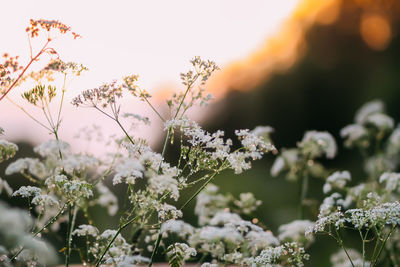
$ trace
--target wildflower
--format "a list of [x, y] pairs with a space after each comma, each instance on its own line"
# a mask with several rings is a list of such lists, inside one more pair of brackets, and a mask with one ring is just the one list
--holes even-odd
[[81, 236], [90, 236], [97, 237], [99, 233], [99, 230], [95, 227], [91, 225], [80, 225], [77, 229], [72, 232], [72, 235]]
[[157, 208], [159, 220], [164, 221], [172, 219], [174, 220], [183, 216], [183, 213], [174, 206], [165, 203], [163, 204]]
[[185, 221], [177, 220], [168, 220], [162, 224], [161, 227], [161, 231], [165, 236], [169, 233], [173, 233], [183, 238], [187, 237], [192, 234], [193, 234], [194, 230], [194, 227], [189, 224], [184, 222]]
[[118, 200], [117, 198], [103, 183], [99, 182], [96, 186], [96, 188], [99, 193], [99, 197], [94, 201], [101, 206], [106, 207], [109, 215], [114, 216], [118, 211]]
[[125, 179], [125, 183], [130, 184], [134, 184], [136, 179], [138, 178], [142, 178], [143, 176], [144, 167], [140, 163], [138, 160], [130, 159], [125, 159], [124, 161], [116, 166], [116, 174], [114, 175], [113, 182], [114, 186], [116, 184], [122, 183], [122, 180]]
[[155, 174], [150, 176], [149, 183], [149, 189], [153, 194], [162, 196], [163, 195], [168, 193], [171, 198], [178, 201], [179, 195], [178, 181], [171, 176], [166, 174], [162, 175], [159, 175]]
[[386, 148], [389, 155], [395, 155], [400, 153], [400, 126], [396, 127], [388, 139], [387, 148]]
[[393, 129], [394, 127], [394, 120], [390, 117], [384, 114], [376, 113], [378, 114], [373, 114], [369, 116], [368, 117], [365, 123], [365, 125], [370, 125], [374, 127], [380, 131], [389, 131]]
[[116, 80], [115, 80], [108, 84], [104, 84], [97, 88], [86, 90], [72, 100], [72, 104], [78, 107], [81, 106], [98, 107], [100, 104], [100, 107], [105, 108], [111, 104], [115, 104], [117, 99], [122, 97], [122, 86], [118, 84]]
[[13, 194], [13, 190], [12, 189], [7, 182], [7, 181], [0, 178], [0, 194], [2, 194], [3, 190], [4, 190], [7, 195], [10, 196]]
[[282, 151], [281, 156], [277, 157], [271, 169], [271, 175], [275, 177], [284, 171], [287, 170], [289, 173], [288, 178], [293, 179], [296, 175], [298, 168], [299, 163], [300, 165], [301, 156], [298, 150], [296, 149], [287, 149]]
[[308, 235], [306, 236], [305, 234], [308, 229], [313, 227], [314, 223], [308, 220], [295, 220], [290, 223], [286, 224], [280, 226], [278, 230], [279, 232], [279, 237], [278, 235], [279, 240], [284, 241], [296, 242], [305, 244], [309, 244], [313, 242], [314, 238], [313, 237]]
[[375, 114], [379, 113], [383, 113], [385, 108], [383, 102], [380, 100], [374, 100], [364, 104], [356, 113], [355, 118], [355, 122], [358, 124], [364, 124], [369, 116]]
[[333, 187], [334, 188], [342, 189], [345, 187], [346, 183], [350, 181], [351, 180], [351, 176], [349, 172], [347, 171], [341, 171], [343, 172], [338, 171], [336, 172], [335, 172], [328, 177], [323, 187], [323, 191], [325, 194], [331, 191]]
[[56, 29], [62, 34], [64, 34], [70, 31], [74, 39], [80, 37], [80, 35], [76, 33], [71, 31], [71, 28], [60, 22], [55, 20], [43, 20], [45, 19], [35, 20], [31, 19], [30, 22], [30, 26], [26, 28], [26, 32], [29, 33], [32, 38], [37, 37], [39, 34], [40, 29], [46, 30], [48, 33], [52, 29]]
[[45, 167], [38, 159], [28, 158], [20, 158], [14, 162], [9, 165], [6, 169], [5, 174], [7, 175], [11, 175], [15, 173], [24, 173], [26, 172], [31, 174], [39, 178], [43, 178], [47, 173], [45, 169]]
[[3, 139], [1, 139], [0, 142], [0, 162], [7, 160], [15, 156], [15, 155], [18, 150], [18, 148], [16, 144], [9, 142]]
[[302, 140], [298, 145], [298, 146], [303, 152], [306, 155], [311, 159], [325, 155], [329, 159], [335, 157], [337, 150], [337, 146], [335, 141], [331, 134], [327, 132], [307, 131]]
[[45, 158], [48, 157], [58, 158], [60, 153], [63, 155], [66, 155], [70, 153], [70, 146], [68, 143], [61, 141], [54, 140], [50, 140], [50, 141], [45, 142], [38, 146], [34, 147], [34, 152]]
[[13, 193], [12, 196], [20, 196], [24, 198], [35, 197], [41, 194], [41, 189], [37, 187], [31, 186], [21, 186], [18, 190]]
[[262, 201], [261, 200], [257, 200], [252, 193], [241, 193], [239, 196], [239, 200], [235, 200], [234, 203], [240, 210], [243, 214], [250, 214], [257, 209], [257, 207], [261, 205], [262, 203]]
[[385, 189], [390, 192], [394, 191], [399, 187], [400, 177], [400, 173], [396, 173], [386, 172], [380, 176], [379, 181], [382, 185], [382, 183], [386, 183], [386, 185]]
[[341, 129], [340, 133], [341, 137], [345, 139], [344, 145], [347, 147], [359, 146], [362, 147], [368, 147], [369, 143], [368, 138], [368, 133], [365, 127], [361, 125], [355, 124], [351, 124]]
[[185, 260], [189, 259], [190, 257], [198, 255], [195, 249], [188, 246], [187, 244], [183, 243], [175, 243], [171, 245], [166, 249], [166, 253], [169, 260], [170, 265], [173, 266], [181, 266]]
[[59, 206], [59, 202], [53, 197], [49, 195], [45, 195], [41, 194], [42, 195], [37, 195], [33, 198], [31, 203], [39, 207], [40, 213], [43, 213], [48, 206]]

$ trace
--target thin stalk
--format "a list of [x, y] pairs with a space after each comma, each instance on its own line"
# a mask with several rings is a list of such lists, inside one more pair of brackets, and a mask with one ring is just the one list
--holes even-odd
[[60, 104], [57, 117], [57, 123], [56, 127], [58, 130], [61, 120], [60, 122], [61, 116], [61, 114], [64, 100], [65, 92], [66, 76], [68, 74], [64, 74], [64, 78], [63, 82], [62, 93]]
[[299, 212], [299, 217], [300, 219], [304, 219], [304, 210], [303, 212], [305, 197], [306, 199], [308, 188], [309, 178], [307, 174], [303, 174], [305, 175], [302, 177], [300, 194]]
[[48, 40], [42, 48], [35, 57], [31, 58], [31, 59], [27, 65], [18, 76], [17, 78], [10, 86], [6, 91], [0, 98], [0, 101], [4, 99], [9, 92], [13, 89], [18, 82], [23, 76], [32, 63], [38, 59], [39, 57], [45, 50], [50, 41]]
[[107, 246], [103, 251], [100, 257], [97, 261], [95, 266], [98, 267], [100, 264], [105, 255], [110, 248], [113, 243], [122, 230], [125, 228], [137, 219], [140, 216], [136, 216], [124, 224], [119, 227], [116, 233]]
[[152, 252], [150, 261], [148, 267], [151, 267], [153, 263], [154, 258], [158, 247], [159, 247], [162, 236], [162, 233], [160, 228], [157, 238], [157, 239], [155, 243], [155, 247]]
[[342, 239], [341, 239], [337, 229], [335, 228], [337, 227], [334, 227], [336, 232], [337, 238], [338, 239], [336, 239], [341, 247], [344, 251], [348, 258], [352, 266], [352, 267], [356, 267], [355, 266], [345, 247], [344, 247]]
[[50, 132], [52, 131], [51, 128], [48, 127], [36, 119], [31, 115], [21, 106], [16, 103], [10, 98], [7, 96], [6, 98], [14, 105], [20, 109], [29, 117], [41, 126], [43, 127]]
[[376, 264], [377, 264], [384, 247], [387, 241], [391, 235], [395, 228], [395, 225], [394, 225], [386, 237], [382, 244], [376, 257], [373, 261], [372, 267], [376, 266]]
[[161, 121], [165, 122], [165, 120], [161, 115], [149, 101], [147, 97], [143, 97], [143, 99], [147, 102], [150, 107], [157, 115], [161, 120]]
[[211, 181], [219, 172], [219, 170], [215, 172], [214, 172], [206, 182], [197, 190], [195, 194], [190, 197], [180, 208], [179, 210], [181, 210], [185, 207], [200, 193]]
[[73, 216], [73, 212], [72, 211], [73, 207], [70, 203], [68, 206], [68, 225], [67, 230], [66, 247], [65, 264], [66, 267], [68, 267], [70, 262], [70, 244], [71, 244], [70, 240], [71, 236], [71, 232]]
[[[57, 220], [59, 216], [63, 213], [65, 208], [67, 204], [67, 202], [59, 211], [56, 215], [49, 220], [44, 226], [33, 234], [33, 237], [35, 237], [49, 226]], [[13, 255], [9, 261], [11, 262], [23, 251], [25, 247], [24, 246], [15, 254]]]

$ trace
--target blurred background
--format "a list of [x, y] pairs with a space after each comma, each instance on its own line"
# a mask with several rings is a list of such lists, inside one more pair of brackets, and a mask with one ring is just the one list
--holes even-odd
[[[335, 136], [339, 146], [339, 152], [335, 160], [323, 161], [331, 170], [348, 169], [357, 180], [364, 176], [357, 152], [345, 150], [339, 137], [340, 129], [353, 121], [355, 111], [366, 101], [378, 98], [385, 102], [388, 114], [400, 121], [400, 41], [399, 37], [400, 15], [400, 0], [289, 0], [266, 3], [262, 1], [243, 4], [238, 1], [222, 1], [217, 4], [206, 1], [203, 7], [178, 1], [164, 7], [158, 2], [160, 8], [139, 7], [147, 10], [147, 19], [140, 23], [152, 25], [149, 29], [138, 31], [126, 16], [136, 9], [124, 9], [120, 15], [125, 21], [116, 18], [114, 10], [104, 11], [104, 3], [93, 2], [82, 10], [75, 6], [69, 12], [78, 8], [76, 21], [58, 10], [62, 8], [43, 5], [42, 9], [56, 10], [51, 15], [71, 26], [79, 33], [82, 27], [85, 31], [83, 40], [68, 46], [65, 56], [77, 61], [87, 60], [92, 70], [80, 81], [74, 82], [69, 98], [75, 96], [81, 90], [97, 86], [108, 79], [120, 77], [133, 69], [145, 78], [138, 81], [154, 95], [153, 100], [161, 110], [165, 110], [165, 104], [161, 99], [177, 89], [182, 90], [178, 82], [178, 73], [186, 70], [188, 60], [197, 54], [215, 61], [222, 67], [207, 84], [207, 89], [217, 98], [208, 109], [192, 114], [208, 131], [225, 130], [227, 137], [233, 138], [234, 129], [253, 128], [258, 125], [270, 125], [276, 130], [272, 137], [277, 148], [294, 147], [306, 130], [326, 130]], [[236, 196], [243, 192], [252, 192], [264, 202], [253, 216], [275, 233], [280, 225], [296, 219], [298, 198], [297, 184], [287, 181], [282, 177], [272, 178], [269, 173], [275, 156], [269, 155], [263, 160], [255, 163], [253, 169], [238, 176], [228, 172], [221, 175], [214, 182], [224, 192], [229, 192]], [[0, 108], [0, 126], [5, 129], [7, 139], [26, 143], [16, 155], [21, 156], [33, 155], [31, 145], [48, 138], [47, 134], [25, 120], [16, 108], [2, 101]], [[78, 150], [85, 151], [81, 141], [74, 139], [71, 125], [83, 125], [94, 122], [101, 125], [104, 133], [111, 134], [110, 124], [96, 114], [88, 112], [80, 118], [81, 111], [66, 106], [64, 139], [73, 143]], [[313, 256], [306, 266], [329, 266], [329, 255], [338, 249], [334, 241], [321, 236], [308, 252]], [[310, 198], [321, 200], [323, 181], [311, 180]], [[146, 107], [126, 101], [126, 109], [146, 115], [156, 120]], [[138, 37], [128, 40], [134, 44], [142, 42], [138, 51], [129, 53], [130, 47], [122, 44], [129, 39], [118, 39], [121, 34]], [[177, 26], [179, 33], [157, 37], [164, 21], [171, 29]], [[156, 122], [149, 128], [138, 129], [140, 135], [146, 135], [150, 132], [160, 132], [161, 125]], [[194, 203], [186, 209], [184, 219], [197, 224], [193, 212]], [[159, 151], [163, 135], [151, 135], [152, 146]], [[82, 55], [82, 51], [91, 47], [90, 42], [100, 42], [93, 45], [92, 50], [103, 49], [101, 54]], [[83, 13], [91, 9], [101, 15], [94, 20], [85, 19]], [[126, 30], [112, 33], [114, 18]], [[95, 24], [99, 24], [99, 35], [90, 40]], [[18, 178], [6, 177], [11, 186], [16, 186]], [[155, 34], [148, 45], [141, 37]], [[25, 127], [32, 129], [33, 134], [26, 140]], [[181, 40], [179, 45], [171, 43], [163, 37]], [[25, 25], [31, 16], [29, 10], [24, 13]], [[181, 36], [192, 38], [189, 43], [182, 43]], [[61, 41], [59, 54], [63, 55], [64, 49]], [[2, 164], [0, 175], [3, 175], [6, 164]], [[199, 25], [191, 24], [193, 20], [200, 21]], [[12, 40], [13, 36], [9, 35], [5, 43]], [[84, 41], [86, 34], [89, 39], [89, 44]], [[127, 4], [118, 1], [116, 6]], [[14, 92], [13, 98], [18, 98], [18, 93]], [[47, 17], [44, 11], [39, 16]], [[173, 24], [167, 24], [173, 20], [178, 20]], [[93, 153], [102, 152], [94, 148]], [[181, 14], [177, 19], [174, 12]], [[105, 40], [98, 39], [102, 34]], [[118, 46], [111, 46], [116, 41]], [[169, 157], [174, 157], [171, 150]]]

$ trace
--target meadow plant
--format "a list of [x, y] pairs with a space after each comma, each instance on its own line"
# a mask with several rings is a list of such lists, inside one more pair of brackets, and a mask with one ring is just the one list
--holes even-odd
[[[164, 116], [151, 102], [151, 95], [137, 85], [138, 75], [132, 75], [84, 91], [71, 101], [77, 107], [93, 108], [116, 123], [124, 137], [113, 139], [115, 150], [101, 158], [86, 154], [73, 153], [70, 145], [59, 138], [67, 80], [79, 75], [88, 69], [79, 64], [63, 62], [53, 48], [48, 47], [54, 31], [63, 34], [70, 32], [74, 38], [80, 36], [58, 21], [32, 20], [27, 32], [30, 40], [47, 33], [47, 42], [35, 56], [31, 50], [31, 61], [24, 67], [20, 67], [16, 58], [5, 57], [5, 61], [2, 65], [1, 99], [6, 97], [39, 125], [51, 134], [53, 138], [35, 147], [36, 158], [19, 158], [7, 165], [5, 175], [19, 174], [26, 179], [27, 185], [13, 189], [2, 178], [0, 190], [14, 198], [21, 198], [27, 202], [27, 211], [11, 210], [4, 215], [6, 221], [1, 221], [1, 240], [5, 240], [0, 249], [2, 265], [23, 264], [51, 265], [57, 260], [54, 251], [42, 238], [52, 235], [61, 236], [64, 241], [64, 247], [58, 250], [64, 257], [66, 266], [71, 265], [71, 254], [78, 256], [83, 264], [94, 266], [107, 265], [130, 266], [144, 263], [151, 266], [161, 247], [171, 266], [181, 266], [186, 261], [197, 261], [207, 266], [205, 260], [209, 260], [211, 265], [230, 263], [242, 265], [263, 266], [267, 264], [291, 264], [302, 266], [302, 260], [309, 258], [301, 246], [293, 242], [282, 243], [268, 230], [241, 218], [240, 214], [249, 215], [262, 203], [250, 193], [241, 194], [237, 200], [234, 196], [218, 194], [218, 188], [210, 183], [223, 171], [230, 170], [238, 174], [250, 169], [252, 161], [261, 159], [265, 154], [276, 150], [270, 139], [271, 127], [261, 126], [253, 130], [243, 129], [235, 131], [240, 146], [234, 146], [232, 140], [224, 138], [224, 132], [220, 130], [213, 133], [208, 132], [187, 116], [187, 111], [196, 106], [204, 107], [213, 97], [205, 92], [205, 85], [208, 79], [218, 68], [214, 62], [203, 60], [197, 57], [190, 61], [192, 69], [180, 75], [185, 90], [174, 94], [167, 102], [170, 114]], [[149, 125], [151, 121], [143, 115], [124, 112], [119, 100], [124, 96], [146, 102], [163, 124], [162, 130], [166, 132], [164, 144], [161, 153], [152, 150], [144, 139], [136, 138], [125, 125], [133, 122]], [[23, 86], [26, 80], [34, 81], [34, 87], [24, 92], [21, 96], [26, 103], [42, 111], [43, 117], [33, 116], [25, 106], [16, 104], [7, 94], [16, 86]], [[104, 229], [91, 217], [92, 209], [103, 206], [111, 217], [118, 216], [120, 222], [112, 229]], [[199, 228], [181, 221], [185, 207], [197, 198], [198, 202], [195, 211], [199, 218]], [[1, 162], [13, 158], [18, 150], [16, 145], [5, 140], [0, 140]], [[39, 71], [25, 74], [30, 65], [46, 52], [55, 56]], [[168, 146], [178, 146], [179, 152], [176, 161], [167, 162], [165, 157]], [[107, 184], [110, 178], [114, 187], [125, 192], [123, 204], [114, 194]], [[197, 187], [194, 193], [177, 207], [177, 201], [181, 199], [181, 192], [192, 187]], [[20, 216], [21, 226], [8, 223], [14, 216]], [[62, 77], [63, 82], [61, 88], [55, 84], [56, 76]], [[175, 234], [181, 242], [171, 242], [168, 237]], [[84, 224], [77, 225], [84, 219]]]
[[[64, 98], [68, 80], [79, 75], [88, 68], [76, 63], [62, 61], [55, 50], [49, 47], [54, 33], [61, 34], [71, 33], [74, 38], [80, 36], [58, 21], [32, 20], [27, 30], [29, 41], [44, 33], [47, 37], [44, 46], [36, 54], [31, 50], [30, 60], [26, 66], [20, 66], [17, 57], [4, 56], [4, 62], [0, 64], [0, 100], [7, 98], [53, 137], [49, 140], [33, 148], [37, 157], [12, 159], [18, 151], [17, 145], [3, 139], [0, 140], [0, 161], [7, 164], [5, 175], [21, 175], [27, 182], [18, 188], [11, 188], [6, 179], [0, 178], [0, 194], [7, 197], [18, 198], [27, 203], [26, 210], [11, 208], [0, 201], [0, 265], [50, 266], [56, 264], [59, 256], [63, 256], [66, 267], [71, 264], [71, 255], [84, 265], [95, 266], [131, 266], [146, 264], [151, 267], [157, 255], [163, 255], [172, 267], [179, 267], [188, 262], [196, 262], [204, 267], [233, 265], [244, 266], [303, 266], [310, 257], [306, 251], [316, 239], [316, 234], [327, 234], [335, 239], [342, 250], [331, 256], [332, 266], [375, 266], [384, 261], [393, 266], [399, 266], [400, 244], [397, 227], [400, 223], [400, 173], [396, 172], [400, 162], [400, 128], [394, 126], [394, 120], [385, 113], [383, 102], [376, 100], [365, 104], [356, 114], [354, 123], [343, 128], [340, 133], [346, 147], [358, 149], [363, 157], [365, 175], [357, 185], [350, 172], [341, 168], [332, 170], [324, 167], [322, 162], [335, 158], [338, 150], [335, 139], [330, 133], [321, 131], [307, 131], [295, 148], [282, 149], [271, 169], [271, 176], [284, 175], [299, 185], [299, 212], [297, 220], [281, 225], [276, 234], [259, 223], [257, 219], [249, 220], [261, 203], [250, 191], [236, 196], [220, 193], [218, 187], [212, 183], [222, 171], [230, 170], [236, 175], [252, 168], [252, 162], [271, 152], [278, 154], [270, 136], [274, 128], [264, 126], [234, 131], [238, 142], [225, 138], [222, 130], [210, 133], [188, 117], [188, 110], [196, 106], [205, 107], [213, 97], [206, 93], [205, 86], [208, 79], [218, 68], [215, 63], [196, 57], [190, 61], [191, 69], [181, 75], [183, 90], [174, 94], [165, 102], [170, 114], [161, 113], [152, 102], [151, 94], [137, 85], [138, 75], [132, 75], [83, 91], [71, 101], [77, 108], [92, 108], [113, 121], [123, 136], [111, 138], [107, 153], [101, 157], [82, 153], [74, 153], [70, 145], [60, 139]], [[161, 122], [165, 137], [161, 152], [154, 151], [144, 139], [136, 137], [132, 130], [136, 124], [150, 125], [150, 119], [144, 115], [125, 112], [120, 100], [124, 97], [145, 102]], [[318, 214], [313, 215], [309, 208], [308, 189], [312, 178], [324, 179], [322, 191], [326, 196], [320, 204]], [[17, 86], [23, 86], [26, 80], [34, 82], [34, 87], [25, 91], [21, 96], [25, 103], [42, 111], [42, 117], [35, 116], [24, 106], [18, 104], [6, 95]], [[110, 218], [117, 218], [118, 222], [109, 230], [93, 217], [93, 210], [105, 210]], [[343, 237], [348, 231], [355, 231], [360, 237], [360, 248], [348, 248]], [[27, 73], [28, 68], [45, 53], [51, 54], [50, 61], [39, 71]], [[199, 220], [194, 226], [184, 221], [185, 210], [192, 201], [196, 201], [194, 212]], [[52, 236], [62, 240], [65, 246], [54, 248], [45, 239]], [[172, 147], [178, 151], [176, 158], [167, 160], [166, 153]], [[90, 128], [85, 128], [79, 134], [91, 139]], [[101, 129], [95, 126], [98, 141], [103, 139]], [[56, 76], [62, 77], [62, 86], [56, 85]], [[182, 192], [194, 192], [183, 200]], [[123, 192], [123, 200], [115, 195], [116, 191]], [[0, 127], [0, 136], [5, 131]]]

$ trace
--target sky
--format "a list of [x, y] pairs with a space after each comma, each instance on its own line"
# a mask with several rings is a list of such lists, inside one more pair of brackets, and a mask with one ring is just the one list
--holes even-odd
[[[7, 52], [13, 55], [20, 55], [22, 63], [28, 59], [29, 48], [25, 31], [30, 19], [56, 19], [66, 24], [83, 37], [77, 40], [64, 36], [58, 38], [53, 45], [64, 61], [73, 61], [82, 63], [91, 70], [71, 83], [67, 95], [68, 102], [82, 90], [89, 89], [129, 74], [139, 74], [139, 85], [152, 93], [170, 87], [179, 87], [179, 73], [186, 71], [189, 66], [189, 60], [195, 56], [213, 60], [222, 68], [237, 60], [244, 59], [264, 44], [269, 37], [279, 32], [285, 20], [290, 16], [300, 0], [286, 0], [282, 1], [262, 0], [241, 1], [237, 0], [210, 0], [194, 1], [190, 0], [106, 1], [53, 1], [28, 1], [6, 1], [0, 18], [1, 32], [1, 53]], [[26, 137], [26, 132], [21, 130], [21, 125], [32, 129], [31, 139], [49, 138], [47, 134], [39, 131], [37, 126], [15, 107], [3, 100], [0, 104], [0, 124], [6, 131], [8, 138], [16, 140]], [[100, 124], [107, 122], [86, 111], [81, 114], [66, 104], [64, 116], [64, 139], [70, 141], [76, 129], [94, 121]], [[28, 88], [22, 88], [10, 94], [11, 99], [18, 99], [20, 92]], [[144, 107], [139, 105], [132, 108], [140, 110]]]

